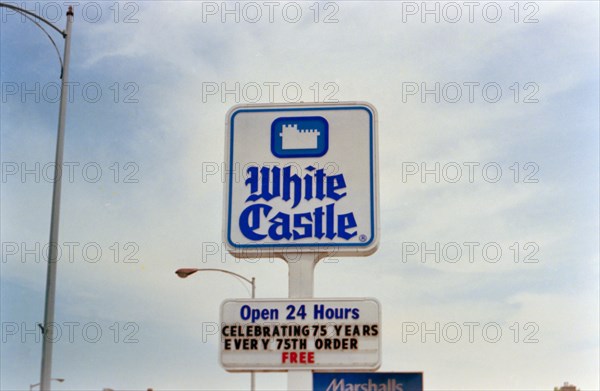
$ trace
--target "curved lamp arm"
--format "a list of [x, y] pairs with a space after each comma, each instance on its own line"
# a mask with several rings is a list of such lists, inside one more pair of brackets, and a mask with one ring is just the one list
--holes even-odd
[[175, 271], [175, 273], [179, 278], [186, 278], [191, 275], [197, 272], [202, 271], [209, 271], [220, 272], [232, 275], [245, 281], [251, 285], [252, 289], [252, 298], [256, 297], [255, 296], [255, 278], [253, 277], [250, 279], [240, 274], [223, 269], [211, 268], [181, 268]]

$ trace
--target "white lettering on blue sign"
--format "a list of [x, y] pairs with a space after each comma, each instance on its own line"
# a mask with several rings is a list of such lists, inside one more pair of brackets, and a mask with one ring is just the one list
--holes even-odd
[[369, 390], [386, 391], [405, 391], [402, 383], [397, 383], [395, 379], [391, 379], [386, 381], [385, 383], [375, 382], [370, 379], [364, 383], [355, 383], [347, 382], [343, 379], [333, 379], [326, 389], [326, 391], [335, 391], [358, 390], [365, 391]]

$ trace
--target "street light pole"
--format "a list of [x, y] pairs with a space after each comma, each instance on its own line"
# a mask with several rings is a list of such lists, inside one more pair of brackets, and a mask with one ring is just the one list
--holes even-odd
[[[176, 271], [177, 276], [181, 278], [186, 278], [192, 274], [201, 271], [209, 271], [220, 272], [232, 275], [241, 279], [245, 281], [250, 284], [252, 288], [251, 295], [252, 299], [256, 298], [255, 297], [255, 276], [249, 279], [237, 273], [229, 271], [224, 269], [210, 268], [181, 268]], [[255, 371], [251, 371], [251, 391], [255, 391]]]
[[58, 244], [59, 225], [63, 159], [64, 141], [64, 134], [66, 119], [66, 109], [68, 92], [67, 87], [69, 71], [71, 36], [71, 29], [74, 15], [71, 5], [67, 13], [67, 20], [66, 29], [64, 34], [65, 42], [63, 56], [63, 65], [61, 75], [62, 79], [56, 150], [53, 191], [49, 245], [44, 320], [44, 329], [42, 353], [40, 389], [43, 391], [50, 390], [50, 384], [52, 365], [52, 354], [54, 338], [54, 321]]
[[71, 38], [71, 31], [74, 15], [72, 6], [68, 6], [66, 28], [63, 32], [48, 20], [32, 12], [14, 5], [0, 2], [0, 7], [7, 8], [17, 12], [29, 19], [44, 31], [54, 46], [58, 54], [58, 49], [53, 39], [38, 21], [43, 23], [61, 34], [65, 41], [63, 55], [61, 62], [61, 95], [60, 100], [55, 161], [49, 244], [44, 317], [42, 353], [40, 382], [39, 384], [42, 391], [50, 390], [52, 362], [52, 354], [54, 338], [54, 316], [58, 246], [60, 207], [65, 126], [68, 91], [67, 87], [69, 71]]

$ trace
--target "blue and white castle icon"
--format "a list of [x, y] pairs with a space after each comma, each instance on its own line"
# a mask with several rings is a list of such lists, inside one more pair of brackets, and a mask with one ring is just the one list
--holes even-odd
[[321, 133], [316, 129], [298, 129], [298, 124], [291, 125], [283, 125], [279, 136], [282, 138], [282, 150], [299, 149], [316, 149], [318, 146], [318, 138]]
[[322, 117], [282, 117], [276, 119], [271, 126], [271, 150], [274, 155], [281, 158], [300, 157], [319, 157], [325, 155], [328, 149], [329, 143], [329, 125], [326, 119]]
[[329, 147], [329, 124], [325, 118], [321, 117], [281, 117], [274, 120], [271, 126], [271, 152], [276, 156], [280, 158], [305, 157], [319, 157], [325, 155]]

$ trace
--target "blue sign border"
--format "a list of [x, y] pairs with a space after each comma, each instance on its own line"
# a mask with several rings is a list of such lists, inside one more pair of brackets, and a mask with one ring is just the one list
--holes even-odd
[[369, 116], [369, 139], [370, 173], [370, 182], [371, 234], [369, 240], [363, 243], [297, 243], [275, 244], [241, 244], [233, 242], [231, 238], [231, 217], [232, 202], [231, 198], [232, 192], [233, 174], [233, 170], [230, 170], [228, 178], [229, 182], [228, 193], [227, 240], [229, 245], [235, 248], [244, 249], [306, 247], [367, 247], [371, 245], [375, 239], [375, 213], [374, 174], [374, 116], [370, 107], [363, 105], [351, 105], [353, 106], [313, 107], [298, 107], [246, 108], [242, 107], [232, 112], [229, 119], [230, 125], [229, 152], [229, 167], [234, 167], [233, 163], [234, 149], [234, 123], [235, 116], [241, 113], [256, 112], [286, 112], [309, 111], [354, 110], [363, 110], [367, 112]]

